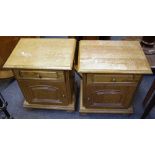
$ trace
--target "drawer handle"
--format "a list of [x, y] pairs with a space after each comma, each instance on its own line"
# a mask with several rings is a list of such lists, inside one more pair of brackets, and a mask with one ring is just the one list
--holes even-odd
[[39, 74], [37, 74], [38, 79], [39, 78], [41, 78], [43, 77]]
[[112, 78], [112, 82], [116, 82], [116, 78]]

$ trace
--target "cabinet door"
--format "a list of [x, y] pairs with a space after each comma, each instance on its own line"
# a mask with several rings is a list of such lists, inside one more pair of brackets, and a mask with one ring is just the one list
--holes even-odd
[[19, 80], [19, 83], [26, 99], [30, 104], [39, 104], [56, 105], [67, 105], [68, 103], [68, 99], [67, 99], [65, 83], [63, 82], [53, 82], [49, 80]]
[[86, 104], [85, 106], [88, 108], [96, 108], [100, 109], [105, 108], [128, 108], [129, 106], [136, 88], [137, 83], [123, 84], [125, 83], [121, 84], [122, 83], [118, 84], [108, 84], [88, 85], [86, 88], [87, 91], [86, 96], [85, 102]]

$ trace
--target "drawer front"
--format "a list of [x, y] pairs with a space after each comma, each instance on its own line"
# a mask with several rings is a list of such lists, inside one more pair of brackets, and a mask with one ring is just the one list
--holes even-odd
[[132, 99], [137, 86], [137, 83], [133, 83], [127, 84], [127, 83], [125, 84], [107, 84], [103, 85], [103, 84], [88, 85], [86, 88], [85, 100], [84, 103], [86, 108], [104, 109], [105, 108], [127, 108], [130, 106], [131, 102]]
[[63, 71], [42, 71], [26, 70], [15, 70], [14, 72], [17, 78], [26, 79], [32, 79], [30, 78], [35, 79], [47, 79], [60, 80], [64, 80], [64, 75]]
[[110, 82], [138, 82], [140, 80], [141, 76], [142, 75], [123, 74], [119, 75], [121, 74], [87, 74], [87, 82], [88, 84], [95, 83]]

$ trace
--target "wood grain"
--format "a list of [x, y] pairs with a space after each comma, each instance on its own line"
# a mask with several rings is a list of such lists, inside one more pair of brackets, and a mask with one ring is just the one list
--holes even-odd
[[111, 108], [101, 108], [103, 109], [93, 108], [94, 109], [87, 108], [85, 107], [83, 102], [84, 102], [83, 90], [84, 90], [83, 86], [83, 82], [81, 79], [80, 94], [80, 113], [112, 113], [116, 114], [114, 113], [121, 114], [131, 114], [133, 113], [133, 109], [132, 105], [128, 108], [123, 108], [125, 109], [121, 108], [117, 108], [116, 110], [116, 108], [112, 109], [113, 108], [109, 109]]
[[81, 41], [80, 43], [78, 65], [78, 71], [82, 74], [81, 91], [80, 108], [80, 112], [97, 113], [133, 113], [132, 104], [132, 100], [137, 87], [141, 80], [143, 74], [150, 74], [152, 73], [148, 62], [140, 46], [139, 42], [135, 41], [98, 41], [92, 40], [94, 41]]
[[71, 111], [71, 112], [75, 110], [75, 97], [73, 94], [72, 98], [72, 102], [68, 105], [62, 106], [64, 105], [60, 106], [54, 105], [50, 105], [36, 104], [29, 104], [25, 99], [24, 103], [24, 107], [26, 108], [30, 108], [43, 109], [53, 109], [58, 110], [59, 109], [60, 110], [64, 110]]
[[74, 110], [74, 90], [73, 86], [74, 84], [72, 79], [73, 69], [72, 71], [74, 56], [76, 42], [75, 39], [40, 39], [21, 39], [15, 48], [4, 66], [6, 68], [10, 68], [12, 69], [20, 87], [26, 100], [24, 103], [24, 107], [33, 108], [53, 109], [68, 110]]
[[69, 103], [66, 93], [66, 86], [64, 82], [54, 82], [50, 80], [18, 80], [19, 84], [22, 89], [24, 95], [27, 101], [32, 104], [36, 104], [51, 105], [57, 105], [59, 106], [64, 105], [68, 105]]
[[37, 38], [33, 39], [31, 38], [29, 39], [20, 39], [20, 40], [10, 56], [4, 66], [4, 68], [11, 68], [38, 69], [47, 69], [66, 70], [72, 70], [73, 61], [76, 43], [76, 39], [43, 39]]
[[90, 108], [102, 109], [105, 108], [126, 108], [130, 107], [132, 98], [136, 89], [137, 83], [98, 83], [100, 84], [87, 85], [86, 88], [86, 92], [88, 92], [83, 94], [87, 96], [87, 102], [84, 103], [85, 107]]
[[[73, 87], [74, 83], [73, 78], [71, 75], [73, 74], [72, 71], [56, 71], [54, 70], [50, 72], [54, 73], [63, 73], [63, 75], [61, 74], [61, 78], [49, 77], [49, 75], [47, 79], [47, 70], [41, 70], [43, 71], [38, 70], [32, 71], [34, 70], [26, 70], [26, 74], [27, 72], [29, 76], [27, 77], [27, 73], [24, 77], [25, 74], [23, 74], [22, 78], [19, 74], [20, 70], [16, 69], [15, 68], [14, 73], [16, 78], [26, 100], [24, 104], [25, 107], [34, 108], [51, 109], [74, 110], [74, 104], [75, 98], [73, 97], [74, 95], [74, 89]], [[33, 73], [44, 73], [45, 71], [45, 77], [35, 77], [36, 74]]]
[[138, 41], [96, 41], [94, 40], [90, 41], [82, 40], [84, 41], [80, 41], [79, 53], [78, 64], [78, 71], [84, 73], [123, 73], [144, 74], [151, 74], [152, 72], [150, 68], [149, 64], [141, 47]]
[[[26, 37], [28, 36], [0, 36], [0, 78], [9, 78], [13, 77], [13, 75], [12, 71], [7, 69], [8, 70], [3, 69], [3, 66], [6, 61], [16, 45], [21, 37], [27, 38]], [[33, 36], [29, 36], [30, 39], [31, 37], [34, 38]]]
[[[84, 107], [87, 109], [101, 109], [99, 110], [106, 109], [123, 109], [126, 111], [130, 106], [131, 108], [131, 102], [132, 100], [137, 87], [141, 79], [141, 77], [140, 75], [120, 74], [91, 74], [83, 73], [82, 88], [83, 89], [82, 92], [83, 92], [82, 97], [83, 95], [82, 107]], [[111, 78], [114, 77], [117, 79], [115, 81], [111, 81]]]

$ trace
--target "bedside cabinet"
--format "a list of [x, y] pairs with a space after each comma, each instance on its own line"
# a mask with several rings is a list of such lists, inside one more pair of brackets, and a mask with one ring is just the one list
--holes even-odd
[[74, 57], [74, 54], [76, 43], [75, 39], [21, 39], [13, 51], [6, 63], [5, 62], [4, 68], [11, 68], [15, 76], [24, 95], [26, 100], [24, 103], [24, 107], [36, 108], [51, 109], [74, 110], [74, 75], [72, 70]]
[[80, 112], [89, 113], [132, 113], [133, 111], [132, 105], [131, 103], [135, 92], [137, 87], [141, 80], [143, 74], [152, 74], [151, 70], [146, 58], [140, 46], [139, 42], [133, 41], [86, 41], [82, 40], [84, 41], [80, 41], [79, 53], [78, 66], [78, 71], [82, 76], [80, 98]]

